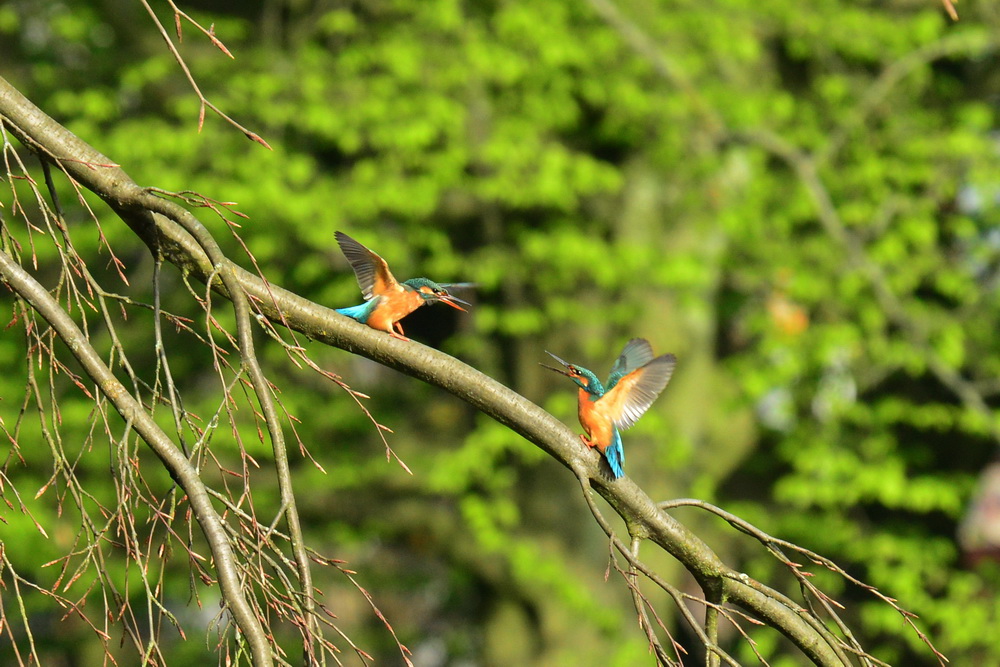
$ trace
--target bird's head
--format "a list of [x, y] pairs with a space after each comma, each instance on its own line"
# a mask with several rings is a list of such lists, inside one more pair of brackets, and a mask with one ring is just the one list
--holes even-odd
[[444, 285], [439, 284], [425, 278], [416, 278], [407, 280], [402, 283], [406, 288], [419, 294], [423, 299], [424, 304], [432, 304], [437, 302], [441, 302], [459, 310], [466, 311], [461, 305], [472, 306], [469, 303], [450, 294]]
[[604, 392], [602, 384], [593, 372], [585, 368], [567, 362], [550, 352], [546, 351], [547, 353], [563, 366], [563, 368], [558, 368], [541, 364], [543, 367], [569, 377], [582, 389], [593, 395], [598, 396], [603, 395]]

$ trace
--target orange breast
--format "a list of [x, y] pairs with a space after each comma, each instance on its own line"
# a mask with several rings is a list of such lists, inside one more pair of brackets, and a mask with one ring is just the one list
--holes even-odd
[[578, 393], [578, 416], [581, 424], [592, 442], [602, 454], [611, 443], [613, 423], [611, 418], [607, 415], [601, 400], [591, 402], [590, 395], [581, 388]]
[[370, 327], [391, 333], [393, 332], [393, 324], [423, 305], [423, 298], [415, 292], [402, 290], [398, 292], [391, 292], [382, 296], [379, 304], [368, 318], [367, 323]]

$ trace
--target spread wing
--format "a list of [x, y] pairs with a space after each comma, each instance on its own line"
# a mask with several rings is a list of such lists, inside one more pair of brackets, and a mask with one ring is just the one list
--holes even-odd
[[639, 368], [628, 373], [617, 382], [613, 389], [607, 391], [600, 401], [607, 405], [607, 413], [619, 428], [626, 429], [631, 427], [648, 408], [669, 382], [676, 363], [676, 357], [670, 353], [656, 358]]
[[365, 299], [368, 300], [399, 288], [399, 284], [391, 273], [387, 264], [381, 257], [344, 233], [337, 230], [335, 237], [343, 253], [351, 265]]
[[612, 368], [606, 386], [606, 390], [611, 390], [623, 377], [653, 360], [654, 356], [650, 343], [642, 338], [634, 338], [627, 342]]

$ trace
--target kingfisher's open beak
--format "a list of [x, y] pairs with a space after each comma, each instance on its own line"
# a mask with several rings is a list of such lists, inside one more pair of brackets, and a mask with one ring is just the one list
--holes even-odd
[[463, 300], [448, 294], [437, 296], [437, 300], [461, 311], [468, 312], [461, 304], [471, 307], [471, 304]]
[[[548, 369], [564, 375], [572, 377], [571, 373], [570, 373], [564, 369], [557, 368], [540, 363], [541, 366]], [[572, 365], [555, 355], [550, 352], [546, 351], [547, 355], [548, 354], [565, 367], [569, 367]]]

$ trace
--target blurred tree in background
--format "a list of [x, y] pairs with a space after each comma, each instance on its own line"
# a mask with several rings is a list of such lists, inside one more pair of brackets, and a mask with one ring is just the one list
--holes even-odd
[[[129, 0], [14, 0], [0, 6], [0, 53], [6, 78], [57, 120], [124, 166], [138, 182], [239, 203], [242, 238], [269, 280], [325, 305], [357, 304], [358, 288], [332, 237], [341, 228], [389, 259], [397, 276], [478, 282], [473, 313], [424, 308], [407, 320], [407, 335], [454, 354], [573, 423], [574, 393], [538, 367], [546, 348], [605, 374], [625, 339], [642, 335], [681, 359], [671, 386], [625, 440], [627, 473], [656, 498], [693, 496], [720, 504], [771, 533], [822, 553], [915, 611], [938, 648], [961, 664], [1000, 664], [996, 563], [964, 563], [955, 536], [982, 470], [997, 455], [1000, 301], [1000, 155], [996, 130], [1000, 12], [992, 3], [969, 3], [956, 24], [931, 1], [798, 3], [791, 0], [657, 3], [637, 1], [454, 2], [450, 0], [187, 2], [181, 8], [215, 31], [236, 58], [232, 61], [189, 26], [180, 50], [205, 97], [274, 147], [264, 151], [210, 112], [198, 134], [198, 99], [140, 3]], [[651, 661], [625, 590], [603, 583], [608, 544], [579, 498], [557, 485], [566, 474], [530, 444], [446, 394], [342, 351], [314, 346], [312, 358], [373, 398], [365, 405], [393, 432], [389, 443], [415, 474], [388, 462], [371, 422], [342, 391], [285, 368], [283, 349], [273, 344], [260, 354], [319, 467], [293, 453], [293, 473], [308, 541], [348, 563], [420, 664], [643, 664]], [[44, 566], [73, 544], [51, 498], [47, 452], [23, 448], [4, 473], [49, 536], [46, 540], [23, 512], [6, 511], [0, 531], [6, 558], [33, 581], [52, 581]], [[894, 612], [862, 589], [820, 576], [875, 656], [891, 664], [936, 664], [936, 659]], [[315, 581], [330, 596], [343, 585], [339, 625], [380, 662], [397, 660], [396, 644], [343, 577]], [[677, 511], [730, 561], [761, 581], [794, 580], [744, 537], [688, 508]], [[102, 655], [90, 627], [52, 615], [45, 627], [46, 664], [86, 664]], [[8, 428], [17, 418], [24, 391], [25, 340], [0, 335], [0, 414]], [[110, 213], [95, 205], [102, 228], [137, 290], [150, 282], [154, 261]], [[91, 402], [71, 389], [60, 397], [62, 440], [87, 442]], [[196, 608], [177, 599], [181, 624], [196, 640], [163, 647], [180, 664], [208, 654]], [[178, 385], [193, 396], [212, 376], [209, 352], [193, 349], [172, 368]], [[79, 254], [108, 258], [84, 210], [68, 211]], [[758, 633], [756, 649], [773, 665], [797, 664], [778, 633]], [[107, 460], [96, 446], [75, 463], [97, 485], [107, 474]], [[129, 334], [134, 364], [152, 335], [139, 320]], [[742, 662], [755, 662], [751, 648], [734, 635], [726, 641]], [[664, 555], [657, 566], [681, 579], [682, 571]], [[186, 592], [187, 571], [167, 573]], [[163, 279], [186, 293], [176, 270]]]

